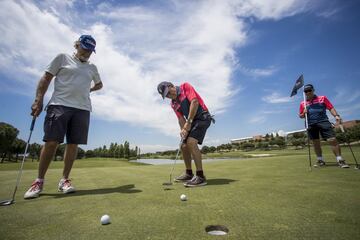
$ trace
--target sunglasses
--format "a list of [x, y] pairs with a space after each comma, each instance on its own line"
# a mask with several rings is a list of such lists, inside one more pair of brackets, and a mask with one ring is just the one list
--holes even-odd
[[314, 91], [311, 89], [307, 90], [304, 90], [305, 93], [308, 93]]

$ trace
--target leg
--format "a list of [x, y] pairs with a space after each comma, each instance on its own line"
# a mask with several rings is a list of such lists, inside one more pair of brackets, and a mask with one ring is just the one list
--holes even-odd
[[28, 190], [24, 195], [24, 199], [37, 198], [41, 192], [43, 188], [43, 184], [45, 175], [50, 163], [53, 158], [59, 143], [56, 141], [46, 141], [41, 151], [40, 155], [40, 159], [38, 171], [38, 179], [36, 179]]
[[194, 159], [195, 164], [197, 172], [198, 171], [202, 171], [202, 158], [200, 150], [198, 147], [198, 140], [194, 139], [196, 138], [188, 137], [186, 145], [188, 146], [188, 150], [189, 148], [191, 154]]
[[76, 144], [67, 144], [65, 149], [64, 156], [64, 161], [63, 178], [68, 180], [70, 172], [77, 155], [78, 145]]
[[182, 153], [185, 165], [185, 167], [186, 171], [179, 176], [175, 178], [175, 182], [185, 182], [191, 180], [193, 176], [191, 161], [192, 160], [190, 151], [188, 145], [184, 143], [181, 146]]
[[316, 154], [318, 158], [322, 157], [322, 151], [320, 141], [320, 139], [313, 139], [312, 142], [313, 140], [314, 149]]
[[44, 179], [45, 175], [50, 163], [54, 156], [57, 149], [59, 143], [56, 141], [48, 141], [47, 143], [46, 141], [41, 151], [40, 158], [38, 173], [38, 178], [40, 179]]
[[328, 140], [331, 146], [331, 148], [335, 156], [337, 157], [341, 156], [341, 150], [340, 146], [337, 141], [336, 138], [329, 138]]
[[185, 165], [186, 170], [190, 170], [192, 169], [191, 162], [192, 158], [191, 157], [191, 153], [187, 144], [182, 144], [181, 147], [183, 157]]
[[186, 188], [187, 187], [194, 187], [203, 186], [207, 184], [206, 179], [203, 173], [202, 162], [202, 158], [201, 153], [198, 147], [198, 140], [194, 139], [196, 138], [188, 137], [187, 142], [187, 144], [193, 157], [195, 163], [196, 169], [196, 176], [186, 183], [184, 184]]

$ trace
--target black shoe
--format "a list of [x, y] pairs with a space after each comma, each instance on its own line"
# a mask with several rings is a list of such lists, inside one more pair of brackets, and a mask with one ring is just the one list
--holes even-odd
[[175, 182], [186, 182], [192, 179], [193, 177], [193, 175], [187, 174], [186, 172], [184, 173], [183, 174], [179, 176], [174, 179]]
[[318, 160], [317, 163], [314, 164], [314, 167], [322, 167], [326, 165], [324, 161], [322, 160]]
[[205, 186], [207, 184], [206, 179], [205, 177], [194, 176], [191, 180], [185, 183], [184, 184], [185, 187], [194, 187]]

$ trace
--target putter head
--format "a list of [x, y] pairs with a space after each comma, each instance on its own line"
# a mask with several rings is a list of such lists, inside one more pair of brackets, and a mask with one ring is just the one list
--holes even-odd
[[0, 202], [0, 206], [7, 206], [13, 204], [15, 202], [12, 198], [11, 200], [4, 200]]

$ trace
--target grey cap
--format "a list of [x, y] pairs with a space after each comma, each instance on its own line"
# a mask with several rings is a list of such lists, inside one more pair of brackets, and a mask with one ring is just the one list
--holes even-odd
[[157, 89], [160, 95], [161, 95], [163, 99], [165, 98], [169, 91], [169, 87], [174, 85], [170, 82], [162, 81], [164, 82], [159, 83]]

